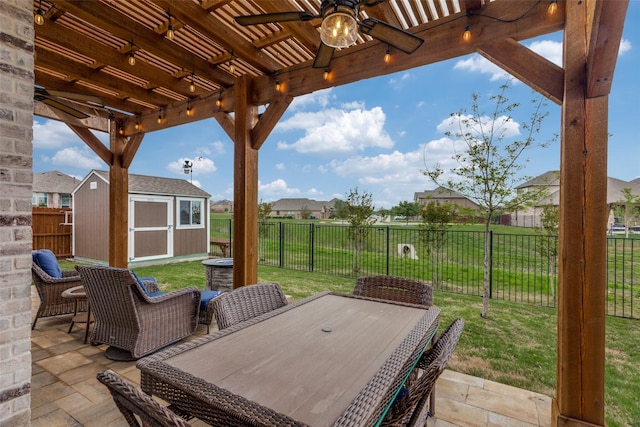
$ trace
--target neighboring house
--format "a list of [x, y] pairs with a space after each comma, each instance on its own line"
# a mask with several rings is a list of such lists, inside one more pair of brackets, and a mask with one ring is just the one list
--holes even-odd
[[426, 190], [422, 192], [414, 192], [414, 202], [419, 202], [425, 206], [429, 203], [434, 202], [437, 204], [448, 203], [467, 209], [476, 209], [480, 206], [466, 197], [454, 191], [441, 187], [439, 187], [433, 190]]
[[[546, 195], [534, 206], [525, 208], [503, 216], [502, 223], [509, 225], [528, 227], [536, 227], [540, 225], [540, 217], [543, 207], [547, 205], [558, 207], [560, 200], [560, 195], [559, 191], [560, 185], [559, 171], [549, 171], [530, 180], [517, 187], [517, 191], [532, 191], [535, 187], [539, 187], [543, 186], [547, 187]], [[618, 222], [615, 217], [614, 210], [624, 199], [622, 191], [625, 188], [630, 188], [633, 195], [640, 196], [640, 178], [632, 181], [626, 181], [609, 177], [607, 179], [607, 204], [609, 208], [609, 212], [608, 227], [610, 228]]]
[[36, 206], [54, 208], [70, 208], [72, 205], [72, 192], [80, 181], [75, 178], [58, 171], [50, 171], [41, 173], [34, 173], [33, 182], [32, 205]]
[[334, 213], [334, 206], [336, 199], [332, 199], [331, 201], [318, 201], [306, 198], [283, 198], [272, 203], [270, 217], [287, 217], [297, 219], [303, 219], [304, 214], [308, 213], [311, 219], [327, 219]]
[[[181, 257], [185, 258], [206, 257], [209, 251], [209, 194], [185, 180], [129, 174], [128, 223], [129, 262], [133, 262]], [[109, 173], [105, 171], [92, 170], [73, 191], [73, 257], [108, 262], [109, 232]]]
[[214, 201], [211, 202], [210, 205], [211, 212], [216, 213], [232, 213], [233, 211], [233, 201], [232, 201], [225, 199], [224, 200]]

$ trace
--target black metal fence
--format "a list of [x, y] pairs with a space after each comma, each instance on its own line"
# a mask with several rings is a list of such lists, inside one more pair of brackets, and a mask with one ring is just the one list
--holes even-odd
[[[480, 231], [461, 231], [455, 230], [424, 232], [415, 227], [386, 225], [366, 227], [362, 233], [366, 236], [357, 245], [349, 235], [349, 225], [287, 222], [267, 222], [259, 224], [259, 264], [355, 278], [364, 275], [390, 275], [427, 280], [438, 290], [479, 296], [483, 295], [484, 258], [485, 248], [484, 233]], [[489, 295], [494, 298], [556, 308], [557, 288], [557, 237], [532, 234], [506, 234], [490, 232], [488, 247]], [[634, 302], [640, 298], [640, 239], [608, 237], [607, 314], [626, 318], [640, 318], [640, 308], [634, 307]], [[212, 236], [232, 239], [231, 219], [213, 219], [212, 224]]]

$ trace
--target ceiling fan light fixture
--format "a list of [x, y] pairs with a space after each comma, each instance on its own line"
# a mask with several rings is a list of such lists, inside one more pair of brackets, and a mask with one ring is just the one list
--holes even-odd
[[328, 46], [340, 49], [348, 47], [356, 43], [358, 35], [358, 27], [354, 10], [343, 6], [337, 6], [329, 10], [330, 11], [325, 14], [321, 25], [320, 34], [322, 42]]

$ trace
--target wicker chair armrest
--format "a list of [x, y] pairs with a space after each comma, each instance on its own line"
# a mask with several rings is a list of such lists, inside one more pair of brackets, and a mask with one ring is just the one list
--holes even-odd
[[79, 275], [80, 276], [78, 271], [74, 269], [70, 270], [62, 270], [62, 276], [63, 278], [74, 277], [75, 279], [79, 279]]
[[[43, 270], [35, 264], [32, 264], [32, 268], [36, 273], [41, 281], [48, 284], [58, 284], [76, 282], [80, 282], [80, 277], [78, 272], [73, 270], [69, 270], [63, 271], [63, 277], [59, 278], [55, 278], [50, 276]], [[74, 273], [72, 274], [68, 272]]]
[[[193, 286], [182, 288], [177, 290], [161, 294], [161, 295], [150, 297], [147, 295], [142, 295], [143, 299], [147, 302], [154, 304], [159, 304], [165, 301], [174, 299], [179, 298], [184, 295], [192, 295], [197, 297], [198, 303], [200, 299], [200, 291], [197, 287]], [[147, 283], [145, 282], [145, 288]]]
[[159, 292], [160, 290], [156, 282], [149, 280], [142, 280], [142, 283], [148, 293], [150, 293]]

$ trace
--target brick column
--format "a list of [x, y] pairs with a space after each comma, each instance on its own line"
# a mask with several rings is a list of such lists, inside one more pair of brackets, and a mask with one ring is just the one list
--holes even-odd
[[30, 351], [31, 293], [31, 252], [32, 242], [31, 219], [33, 101], [34, 66], [33, 53], [34, 49], [33, 4], [31, 0], [0, 0], [0, 361], [0, 425], [29, 426], [30, 422], [31, 355]]

